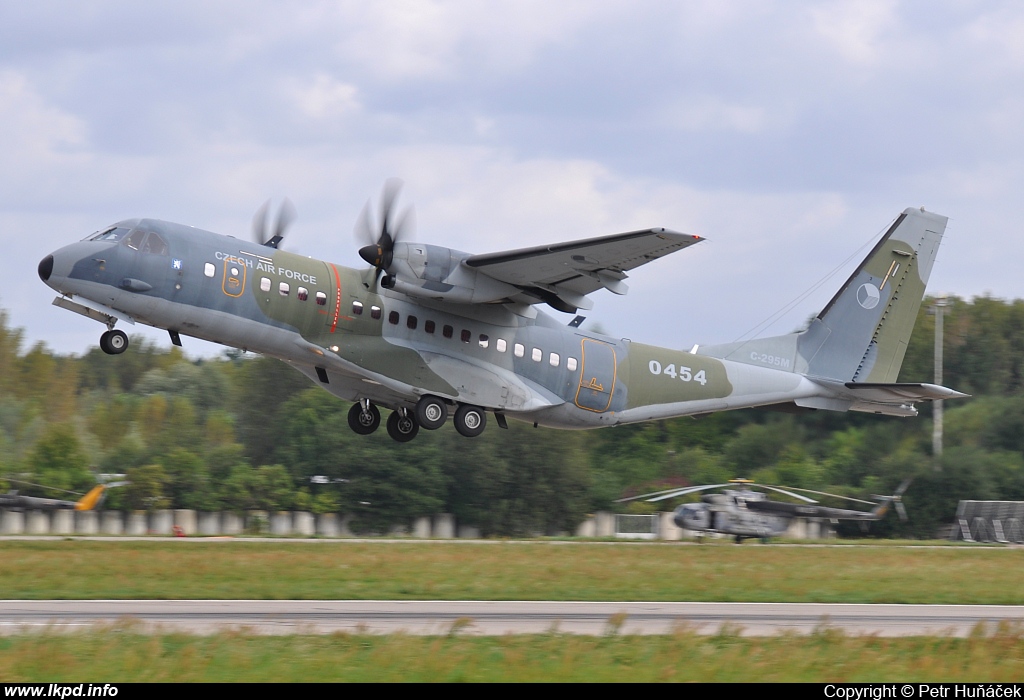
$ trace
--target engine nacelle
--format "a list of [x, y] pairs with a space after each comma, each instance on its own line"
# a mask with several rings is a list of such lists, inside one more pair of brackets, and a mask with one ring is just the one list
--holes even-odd
[[381, 279], [381, 286], [410, 296], [454, 303], [490, 303], [506, 301], [521, 292], [517, 287], [494, 279], [462, 263], [470, 254], [439, 246], [416, 243], [396, 243], [387, 276]]

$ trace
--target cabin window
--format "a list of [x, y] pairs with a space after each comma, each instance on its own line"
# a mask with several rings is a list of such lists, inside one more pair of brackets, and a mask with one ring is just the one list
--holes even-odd
[[424, 329], [426, 333], [431, 334], [435, 333], [435, 322], [432, 320], [425, 321]]
[[577, 359], [573, 357], [569, 357], [567, 360], [567, 369], [574, 372], [577, 368]]
[[357, 316], [362, 315], [363, 311], [363, 306], [362, 302], [358, 301], [353, 301], [352, 308], [352, 313]]
[[406, 324], [408, 329], [413, 330], [417, 329], [418, 320], [416, 316], [411, 315], [407, 317], [407, 322]]
[[500, 338], [495, 341], [495, 346], [497, 351], [502, 353], [506, 352], [507, 348], [507, 344], [505, 340]]
[[445, 325], [443, 328], [443, 336], [449, 339], [453, 337], [453, 327], [450, 325]]
[[216, 272], [216, 268], [214, 264], [210, 263], [205, 263], [204, 268], [204, 275], [209, 278], [213, 278]]
[[265, 292], [269, 292], [271, 290], [272, 284], [271, 280], [266, 277], [262, 277], [260, 283], [260, 287], [261, 291]]
[[400, 318], [400, 314], [396, 311], [390, 311], [388, 320], [391, 325], [398, 325]]
[[515, 357], [519, 357], [520, 358], [524, 357], [525, 353], [525, 346], [519, 343], [514, 344], [514, 353]]
[[327, 296], [325, 292], [317, 291], [316, 294], [316, 304], [321, 306], [325, 306], [327, 302]]
[[297, 298], [301, 301], [306, 301], [308, 298], [308, 290], [302, 286], [297, 289]]
[[462, 342], [468, 344], [471, 340], [471, 333], [469, 330], [463, 329], [460, 336]]
[[371, 306], [371, 318], [377, 320], [381, 319], [381, 314], [382, 312], [380, 307], [376, 306]]
[[488, 348], [489, 344], [489, 337], [485, 334], [480, 334], [478, 340], [479, 346], [484, 349]]
[[550, 353], [549, 358], [549, 364], [554, 367], [558, 367], [560, 364], [560, 358], [559, 354], [555, 353]]
[[532, 360], [536, 362], [540, 362], [543, 357], [543, 352], [538, 348], [533, 348], [531, 356]]
[[282, 296], [288, 296], [290, 292], [290, 284], [282, 281], [279, 285], [279, 294]]

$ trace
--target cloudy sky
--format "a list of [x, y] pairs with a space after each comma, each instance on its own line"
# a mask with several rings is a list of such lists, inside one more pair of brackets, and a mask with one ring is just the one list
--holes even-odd
[[[418, 240], [476, 253], [660, 226], [708, 237], [708, 241], [633, 272], [625, 298], [599, 292], [589, 318], [614, 335], [672, 346], [733, 341], [797, 299], [767, 334], [789, 332], [822, 306], [856, 263], [852, 256], [909, 206], [923, 206], [951, 218], [929, 289], [964, 296], [1024, 297], [1019, 197], [1024, 185], [1024, 4], [998, 1], [846, 2], [517, 1], [387, 2], [54, 2], [0, 2], [0, 306], [31, 343], [42, 341], [57, 351], [82, 353], [98, 341], [101, 325], [49, 305], [54, 294], [36, 276], [37, 262], [50, 251], [120, 219], [147, 215], [245, 237], [255, 210], [268, 198], [291, 197], [300, 214], [285, 244], [290, 250], [344, 264], [360, 266], [352, 229], [360, 209], [391, 175], [406, 181], [402, 200], [416, 205]], [[215, 353], [217, 348], [185, 339], [192, 355]]]

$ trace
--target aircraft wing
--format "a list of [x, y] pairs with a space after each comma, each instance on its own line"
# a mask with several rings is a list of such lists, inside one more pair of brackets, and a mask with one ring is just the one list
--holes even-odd
[[471, 256], [464, 260], [465, 264], [494, 279], [516, 286], [524, 292], [515, 300], [527, 303], [548, 303], [557, 309], [572, 313], [578, 308], [591, 308], [592, 304], [585, 296], [603, 287], [617, 294], [625, 294], [629, 288], [622, 281], [627, 277], [626, 272], [646, 263], [699, 242], [702, 237], [671, 231], [663, 227], [643, 230], [544, 246]]

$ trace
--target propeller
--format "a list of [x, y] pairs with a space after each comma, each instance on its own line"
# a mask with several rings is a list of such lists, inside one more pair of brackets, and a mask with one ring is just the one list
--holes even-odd
[[270, 200], [264, 203], [257, 211], [253, 219], [253, 237], [256, 243], [268, 247], [277, 249], [282, 240], [287, 229], [296, 217], [296, 209], [289, 199], [285, 198], [278, 211], [277, 221], [272, 235], [268, 236], [267, 228]]
[[365, 204], [355, 226], [356, 238], [366, 243], [358, 251], [361, 258], [375, 268], [375, 279], [379, 277], [382, 271], [388, 273], [392, 263], [395, 245], [402, 239], [409, 237], [413, 224], [413, 215], [411, 207], [400, 213], [396, 209], [396, 201], [403, 185], [399, 178], [390, 178], [384, 184], [380, 204], [380, 216], [379, 223], [372, 220], [370, 201]]

